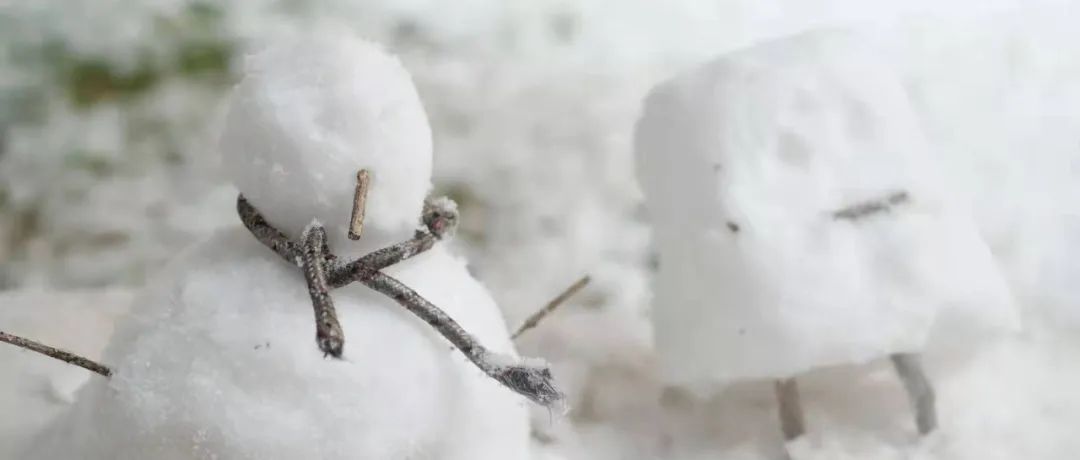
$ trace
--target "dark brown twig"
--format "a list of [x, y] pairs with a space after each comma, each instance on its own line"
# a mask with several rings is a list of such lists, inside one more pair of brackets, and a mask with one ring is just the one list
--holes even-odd
[[[427, 229], [418, 231], [413, 239], [370, 254], [339, 269], [332, 269], [327, 283], [329, 287], [340, 287], [353, 282], [359, 282], [370, 288], [387, 296], [430, 325], [462, 352], [479, 369], [505, 386], [539, 404], [549, 407], [557, 406], [564, 398], [554, 385], [550, 371], [546, 366], [525, 364], [516, 358], [491, 352], [442, 310], [396, 279], [379, 271], [376, 267], [396, 263], [431, 247], [435, 241], [452, 230], [458, 217], [450, 201], [432, 203], [425, 211], [423, 219]], [[242, 220], [257, 239], [287, 261], [295, 260], [296, 245], [287, 241], [287, 237], [262, 218], [258, 211], [241, 197], [238, 203]], [[365, 260], [371, 261], [372, 265], [365, 264]], [[306, 246], [312, 248], [314, 241]]]
[[297, 266], [303, 266], [303, 252], [299, 245], [290, 240], [286, 235], [268, 223], [261, 214], [243, 195], [239, 195], [237, 201], [237, 211], [243, 224], [257, 240], [272, 250], [288, 262]]
[[900, 204], [907, 202], [910, 198], [906, 191], [898, 191], [890, 194], [882, 199], [874, 200], [861, 203], [835, 211], [832, 215], [835, 220], [845, 220], [856, 221], [868, 216], [875, 214], [889, 211], [894, 207]]
[[345, 338], [337, 317], [336, 312], [327, 283], [327, 264], [326, 260], [327, 238], [325, 229], [317, 223], [312, 223], [305, 231], [303, 237], [304, 252], [303, 257], [303, 269], [314, 310], [316, 326], [316, 340], [319, 347], [325, 354], [337, 358], [342, 356]]
[[333, 268], [328, 277], [329, 287], [336, 289], [349, 284], [356, 279], [364, 268], [379, 270], [411, 258], [432, 248], [436, 242], [442, 239], [456, 228], [458, 216], [455, 206], [447, 200], [437, 199], [426, 203], [422, 219], [424, 224], [423, 228], [416, 231], [412, 239], [377, 250], [356, 260]]
[[10, 334], [0, 331], [0, 342], [5, 342], [21, 348], [27, 349], [70, 364], [78, 366], [106, 377], [110, 377], [112, 373], [111, 369], [106, 366], [81, 356], [36, 342], [32, 340]]
[[544, 308], [531, 315], [517, 330], [511, 337], [515, 340], [525, 332], [535, 327], [549, 315], [570, 298], [586, 287], [590, 280], [590, 276], [584, 276], [546, 304]]

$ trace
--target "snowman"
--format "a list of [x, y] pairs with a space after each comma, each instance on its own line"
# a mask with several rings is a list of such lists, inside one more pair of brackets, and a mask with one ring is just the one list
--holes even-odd
[[429, 190], [432, 157], [431, 132], [412, 81], [399, 62], [375, 46], [343, 33], [321, 32], [270, 47], [249, 57], [228, 108], [219, 143], [226, 170], [242, 193], [237, 206], [245, 227], [225, 230], [184, 253], [136, 301], [130, 316], [120, 323], [103, 359], [112, 369], [111, 379], [97, 379], [82, 390], [69, 414], [38, 437], [23, 458], [154, 459], [528, 459], [529, 429], [526, 401], [511, 389], [545, 405], [559, 399], [546, 368], [517, 359], [499, 309], [487, 291], [467, 273], [465, 263], [436, 241], [452, 228], [456, 213], [448, 200], [424, 201]]
[[966, 211], [952, 202], [898, 77], [864, 45], [867, 39], [852, 31], [826, 30], [785, 37], [735, 52], [660, 84], [650, 94], [636, 129], [636, 164], [652, 221], [660, 263], [654, 281], [654, 336], [665, 374], [673, 384], [701, 389], [740, 380], [774, 380], [783, 430], [789, 440], [805, 432], [795, 377], [811, 369], [890, 358], [912, 401], [918, 430], [927, 434], [936, 427], [934, 392], [920, 361], [922, 350], [938, 347], [955, 351], [999, 332], [1015, 328], [1017, 320], [1008, 289]]

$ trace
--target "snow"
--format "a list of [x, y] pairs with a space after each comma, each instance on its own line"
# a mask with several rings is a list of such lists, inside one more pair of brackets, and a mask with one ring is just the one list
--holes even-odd
[[955, 348], [988, 331], [1012, 331], [1019, 327], [1009, 289], [968, 213], [951, 198], [897, 74], [868, 47], [864, 35], [829, 29], [782, 38], [729, 54], [660, 85], [649, 95], [637, 132], [638, 175], [646, 196], [660, 258], [653, 303], [656, 345], [671, 382], [692, 384], [762, 378], [786, 378], [820, 366], [865, 362], [893, 353], [922, 351], [933, 333]]
[[[209, 112], [227, 90], [232, 78], [187, 78], [166, 67], [187, 40], [218, 36], [231, 47], [235, 70], [242, 51], [288, 32], [343, 24], [387, 45], [410, 70], [432, 121], [436, 148], [435, 193], [450, 193], [461, 206], [462, 225], [452, 246], [468, 254], [469, 270], [487, 285], [513, 326], [586, 272], [594, 282], [518, 344], [523, 354], [546, 357], [572, 400], [569, 420], [552, 422], [547, 411], [533, 411], [539, 459], [776, 459], [779, 439], [770, 389], [738, 386], [713, 401], [665, 392], [655, 365], [649, 319], [649, 236], [633, 171], [631, 135], [641, 100], [652, 83], [732, 49], [839, 19], [865, 21], [896, 41], [886, 53], [900, 69], [924, 129], [963, 202], [969, 206], [1023, 307], [1028, 327], [1048, 320], [1052, 335], [1009, 339], [961, 369], [931, 364], [931, 377], [938, 386], [942, 433], [928, 442], [915, 441], [897, 381], [884, 364], [843, 373], [816, 371], [801, 380], [810, 419], [809, 443], [790, 447], [796, 457], [894, 459], [1068, 458], [1079, 449], [1072, 428], [1080, 418], [1076, 397], [1076, 277], [1075, 164], [1080, 81], [1076, 3], [1069, 0], [952, 1], [796, 0], [513, 2], [474, 0], [464, 4], [429, 1], [241, 2], [220, 5], [218, 22], [190, 28], [187, 1], [122, 2], [14, 0], [0, 17], [0, 274], [0, 287], [139, 286], [181, 248], [235, 222], [235, 189], [216, 173], [217, 152], [202, 134], [203, 124], [216, 124]], [[25, 61], [45, 42], [67, 50], [63, 64], [96, 61], [126, 71], [145, 58], [165, 66], [159, 83], [142, 95], [73, 108], [66, 83], [53, 60]], [[11, 310], [0, 299], [0, 329]], [[930, 10], [949, 12], [950, 18], [930, 18]], [[178, 33], [161, 34], [163, 22]]]
[[[348, 340], [344, 360], [325, 359], [315, 346], [309, 296], [300, 273], [239, 229], [226, 230], [186, 253], [136, 301], [131, 314], [121, 321], [102, 359], [116, 371], [111, 380], [93, 380], [80, 393], [69, 414], [34, 442], [34, 448], [22, 458], [151, 458], [521, 458], [529, 443], [525, 402], [474, 367], [431, 328], [388, 299], [357, 284], [335, 292], [335, 302]], [[439, 247], [387, 271], [439, 305], [497, 353], [514, 353], [498, 311], [484, 289], [466, 274], [463, 263]]]
[[[115, 320], [128, 309], [133, 293], [120, 289], [61, 292], [9, 291], [0, 294], [0, 330], [68, 350], [93, 359], [99, 358], [112, 331]], [[0, 418], [0, 459], [18, 459], [14, 447], [39, 431], [74, 401], [76, 392], [88, 380], [100, 377], [82, 369], [4, 344], [0, 344], [0, 368], [5, 369], [5, 378], [0, 380], [0, 411], [6, 415]]]
[[[529, 432], [527, 402], [486, 375], [428, 325], [386, 297], [355, 284], [332, 294], [347, 341], [343, 360], [325, 359], [313, 340], [312, 306], [307, 286], [300, 272], [260, 243], [236, 223], [186, 252], [149, 286], [113, 336], [103, 358], [114, 371], [112, 378], [87, 384], [68, 413], [33, 439], [21, 458], [160, 459], [217, 458], [257, 459], [333, 458], [496, 459], [528, 457]], [[404, 69], [375, 46], [340, 35], [272, 47], [255, 57], [232, 100], [222, 138], [223, 155], [239, 189], [253, 200], [261, 199], [269, 221], [295, 233], [295, 222], [326, 222], [331, 234], [345, 235], [357, 169], [369, 168], [373, 179], [364, 237], [368, 245], [412, 236], [430, 180], [431, 149], [425, 115]], [[489, 294], [441, 244], [428, 252], [384, 270], [439, 306], [497, 356], [516, 357], [501, 312]], [[340, 255], [359, 250], [333, 238], [330, 248]]]
[[[231, 96], [220, 143], [225, 168], [235, 184], [270, 222], [295, 239], [315, 217], [325, 224], [332, 248], [356, 248], [348, 254], [372, 250], [410, 237], [431, 186], [432, 150], [431, 131], [423, 108], [409, 75], [397, 59], [348, 32], [334, 29], [307, 36], [289, 36], [246, 58], [244, 76]], [[366, 212], [365, 237], [357, 245], [346, 238], [358, 173], [363, 168], [371, 173]]]

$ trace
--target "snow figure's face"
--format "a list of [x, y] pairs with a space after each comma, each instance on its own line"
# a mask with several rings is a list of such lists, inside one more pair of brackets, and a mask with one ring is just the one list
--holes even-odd
[[419, 221], [423, 201], [429, 191], [432, 158], [431, 133], [423, 107], [406, 70], [393, 58], [373, 45], [342, 34], [311, 37], [274, 46], [246, 58], [244, 76], [231, 97], [219, 145], [225, 168], [238, 189], [276, 226], [295, 239], [314, 218], [325, 224], [332, 240], [344, 239], [349, 223], [358, 170], [367, 169], [371, 176], [364, 229], [367, 241], [408, 238]]

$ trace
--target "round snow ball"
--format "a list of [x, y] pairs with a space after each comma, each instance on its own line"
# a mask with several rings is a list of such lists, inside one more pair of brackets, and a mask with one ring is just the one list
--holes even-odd
[[332, 235], [344, 235], [348, 226], [359, 169], [368, 169], [371, 178], [366, 209], [365, 232], [410, 233], [417, 223], [430, 185], [432, 154], [431, 128], [411, 78], [400, 62], [376, 45], [346, 33], [322, 33], [271, 45], [245, 58], [243, 78], [234, 91], [228, 107], [219, 144], [225, 169], [241, 192], [278, 228], [296, 238], [313, 219], [321, 221]]

